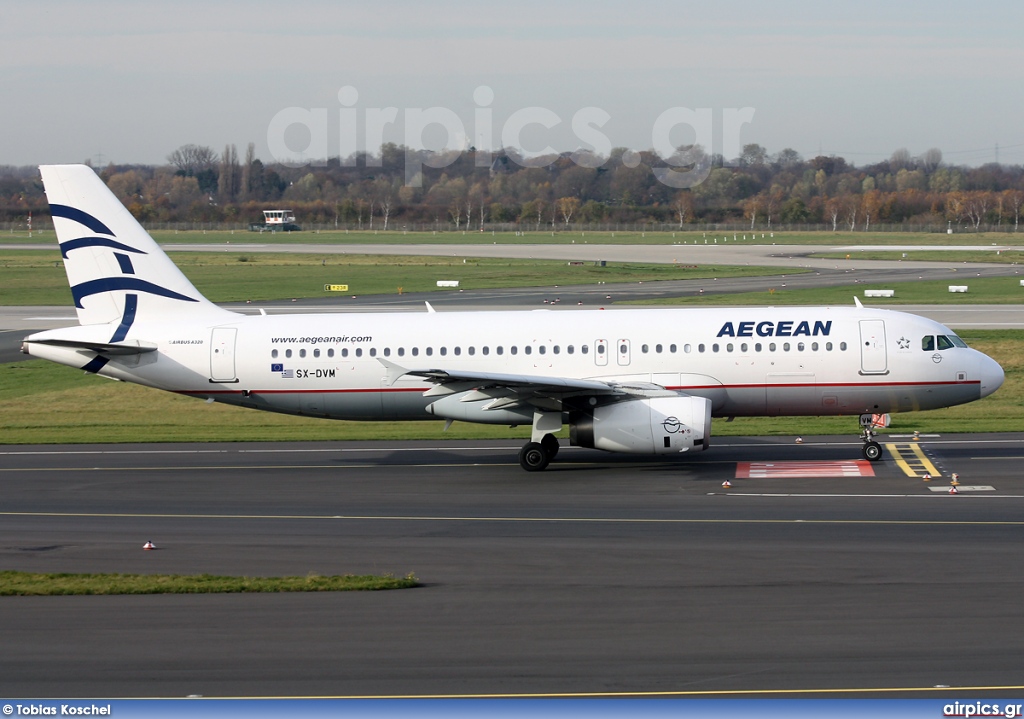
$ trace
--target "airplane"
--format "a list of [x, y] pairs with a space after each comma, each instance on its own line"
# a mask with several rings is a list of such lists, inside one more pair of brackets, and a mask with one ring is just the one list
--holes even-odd
[[998, 390], [1005, 376], [1000, 365], [938, 322], [908, 313], [863, 307], [796, 307], [531, 311], [435, 312], [427, 302], [425, 312], [244, 315], [217, 306], [203, 297], [89, 166], [51, 164], [40, 169], [80, 325], [38, 332], [24, 339], [22, 352], [99, 375], [210, 401], [296, 415], [360, 421], [445, 420], [531, 427], [531, 437], [518, 454], [524, 470], [543, 471], [559, 451], [555, 434], [568, 424], [570, 445], [622, 453], [660, 455], [701, 452], [710, 446], [712, 417], [858, 415], [861, 419], [864, 458], [877, 462], [883, 453], [870, 428], [872, 415], [940, 408], [974, 401]]

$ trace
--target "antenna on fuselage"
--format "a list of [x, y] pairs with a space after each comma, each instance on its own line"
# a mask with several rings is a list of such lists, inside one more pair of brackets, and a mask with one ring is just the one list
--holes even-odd
[[856, 308], [861, 309], [863, 309], [863, 306], [858, 297], [854, 296], [854, 300], [855, 302]]
[[425, 301], [426, 308], [428, 313], [436, 313], [436, 311], [429, 302]]

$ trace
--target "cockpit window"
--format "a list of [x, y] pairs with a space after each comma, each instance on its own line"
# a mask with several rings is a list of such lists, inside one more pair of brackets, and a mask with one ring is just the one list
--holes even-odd
[[954, 346], [962, 348], [967, 348], [968, 346], [962, 339], [955, 335], [951, 335], [947, 337], [953, 344]]
[[924, 336], [922, 339], [922, 351], [934, 351], [935, 347], [935, 340], [934, 336]]
[[948, 337], [940, 334], [937, 338], [937, 346], [939, 350], [944, 350], [952, 348], [955, 346], [951, 339]]

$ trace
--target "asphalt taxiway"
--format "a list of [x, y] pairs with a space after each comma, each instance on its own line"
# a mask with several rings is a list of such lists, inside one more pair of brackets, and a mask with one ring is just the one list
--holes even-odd
[[[1024, 648], [1020, 551], [1024, 522], [1024, 435], [952, 435], [920, 438], [882, 436], [886, 460], [869, 465], [871, 475], [825, 476], [841, 465], [862, 465], [856, 437], [720, 438], [707, 453], [668, 460], [631, 458], [565, 447], [545, 473], [523, 473], [512, 442], [290, 443], [4, 447], [0, 454], [0, 568], [32, 571], [202, 573], [262, 575], [415, 572], [423, 587], [379, 593], [0, 598], [0, 688], [8, 696], [347, 696], [640, 693], [837, 692], [842, 695], [963, 696], [989, 686], [984, 695], [1021, 695]], [[929, 483], [899, 465], [893, 452], [916, 446], [937, 473]], [[739, 478], [749, 463], [770, 466], [758, 479]], [[948, 494], [951, 473], [958, 473], [962, 492]], [[814, 467], [795, 476], [769, 469]]]

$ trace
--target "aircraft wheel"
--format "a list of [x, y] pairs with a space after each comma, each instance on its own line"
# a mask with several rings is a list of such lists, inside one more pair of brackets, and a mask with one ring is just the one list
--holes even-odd
[[546, 454], [549, 461], [554, 459], [559, 450], [559, 444], [557, 439], [551, 434], [545, 434], [540, 443]]
[[881, 459], [882, 453], [881, 445], [877, 442], [872, 441], [865, 444], [862, 450], [864, 457], [868, 460], [873, 462]]
[[534, 442], [529, 442], [521, 448], [519, 455], [519, 460], [523, 469], [530, 472], [543, 470], [548, 464], [550, 459], [542, 444]]

